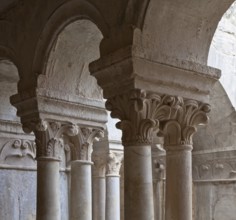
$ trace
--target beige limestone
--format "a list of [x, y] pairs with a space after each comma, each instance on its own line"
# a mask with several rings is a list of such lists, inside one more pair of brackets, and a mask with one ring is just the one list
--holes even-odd
[[[106, 1], [96, 0], [92, 1], [84, 0], [59, 1], [25, 0], [3, 0], [0, 4], [0, 59], [8, 60], [16, 66], [7, 74], [1, 73], [0, 80], [7, 79], [7, 83], [1, 82], [1, 120], [18, 120], [15, 116], [15, 109], [9, 107], [8, 99], [12, 91], [17, 94], [11, 97], [11, 102], [16, 108], [25, 132], [34, 131], [35, 122], [40, 120], [79, 124], [78, 126], [103, 129], [107, 119], [102, 98], [102, 93], [98, 86], [102, 86], [104, 97], [111, 99], [119, 97], [117, 106], [126, 106], [121, 112], [122, 117], [117, 117], [122, 121], [117, 125], [122, 129], [123, 137], [123, 143], [127, 151], [129, 146], [144, 147], [143, 151], [148, 151], [152, 143], [152, 136], [160, 129], [162, 134], [162, 127], [159, 122], [175, 120], [173, 109], [178, 109], [173, 96], [191, 100], [208, 102], [210, 91], [219, 76], [219, 71], [206, 66], [209, 47], [218, 22], [233, 0], [216, 0], [212, 1], [180, 0], [175, 2], [168, 0], [134, 0]], [[73, 138], [66, 135], [41, 139], [40, 135], [36, 135], [37, 141], [45, 142], [50, 141], [50, 148], [44, 143], [43, 151], [52, 150], [52, 155], [47, 152], [47, 157], [51, 156], [55, 157], [55, 145], [63, 145], [64, 141], [70, 146], [66, 154], [71, 154], [68, 163], [72, 160], [84, 159], [90, 161], [92, 147], [88, 144], [84, 145], [86, 133]], [[151, 169], [151, 157], [145, 160], [128, 152], [128, 158], [125, 162], [125, 187], [132, 191], [136, 187], [129, 178], [127, 173], [136, 178], [141, 171], [141, 186], [148, 174], [148, 194], [152, 198], [152, 180], [150, 170], [146, 171], [145, 166]], [[230, 111], [225, 111], [221, 120], [215, 120], [212, 126], [216, 128], [200, 134], [205, 137], [212, 131], [211, 141], [221, 147], [220, 143], [234, 143], [234, 110], [231, 116], [227, 115]], [[11, 144], [11, 139], [2, 153], [1, 163], [4, 160], [4, 166], [12, 165], [16, 159], [17, 152], [12, 150], [13, 159], [6, 159], [12, 146], [20, 146], [20, 154], [25, 153], [20, 144]], [[223, 178], [230, 170], [227, 165], [217, 164], [214, 175]], [[143, 219], [148, 220], [148, 212], [152, 215], [152, 204], [145, 204], [147, 210], [139, 205], [139, 210]], [[134, 89], [140, 89], [128, 101], [126, 96], [118, 97], [124, 93], [128, 93]], [[98, 85], [94, 78], [90, 76], [88, 66], [95, 58], [100, 60], [90, 65], [91, 73], [98, 79]], [[222, 197], [216, 207], [220, 210], [227, 204]], [[214, 147], [214, 143], [210, 145], [207, 138], [202, 138], [206, 140], [204, 146], [197, 146], [203, 149], [207, 146]], [[159, 105], [159, 100], [164, 101], [164, 95], [171, 96], [164, 105]], [[170, 130], [168, 134], [175, 138], [180, 136], [174, 134], [178, 127]], [[186, 132], [185, 127], [186, 123], [181, 123], [181, 138]], [[164, 115], [152, 110], [161, 107], [165, 108]], [[130, 169], [134, 157], [138, 157], [134, 163], [139, 170]], [[35, 160], [26, 158], [24, 165], [33, 164]], [[140, 204], [144, 187], [138, 194], [140, 201], [134, 201]], [[46, 156], [40, 152], [41, 148], [37, 147], [37, 155], [41, 157]], [[131, 206], [125, 205], [126, 213], [131, 213]], [[115, 118], [120, 112], [113, 109], [112, 113]], [[216, 211], [213, 218], [221, 217], [220, 212]], [[214, 105], [214, 109], [221, 109], [223, 105]], [[19, 75], [19, 82], [16, 84], [15, 75]], [[180, 171], [190, 167], [187, 163]], [[185, 179], [189, 187], [189, 174]], [[9, 83], [9, 79], [14, 79], [14, 84]], [[16, 136], [17, 132], [11, 131], [12, 136]], [[5, 129], [14, 127], [4, 125]], [[16, 166], [23, 161], [17, 160]], [[127, 112], [127, 105], [132, 107]], [[34, 154], [28, 151], [27, 156]], [[217, 142], [212, 137], [217, 136]], [[219, 169], [225, 172], [219, 174]], [[188, 207], [185, 214], [190, 212]], [[222, 93], [217, 90], [216, 95]], [[182, 146], [182, 142], [175, 145]], [[23, 138], [13, 137], [18, 140]], [[229, 200], [234, 202], [233, 197]], [[190, 130], [195, 128], [195, 124]]]
[[91, 173], [91, 167], [92, 163], [88, 161], [83, 161], [79, 160], [77, 161], [73, 161], [71, 165], [71, 189], [70, 187], [71, 193], [70, 220], [75, 220], [79, 219], [84, 220], [92, 220], [92, 194]]

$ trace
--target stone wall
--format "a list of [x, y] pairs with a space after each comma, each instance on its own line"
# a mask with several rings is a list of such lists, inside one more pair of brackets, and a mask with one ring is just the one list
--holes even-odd
[[[36, 180], [37, 176], [36, 169], [36, 148], [33, 135], [24, 134], [21, 128], [21, 124], [19, 122], [7, 121], [0, 121], [0, 190], [0, 219], [5, 220], [36, 220]], [[68, 187], [69, 173], [66, 171], [64, 166], [65, 162], [61, 163], [62, 168], [60, 178], [61, 190], [61, 209], [62, 211], [61, 220], [68, 220]], [[65, 158], [64, 154], [61, 158]]]
[[231, 7], [225, 14], [221, 20], [215, 33], [211, 46], [207, 63], [211, 66], [216, 67], [222, 70], [222, 76], [220, 80], [221, 84], [217, 83], [213, 89], [211, 95], [211, 102], [212, 110], [210, 114], [210, 123], [205, 127], [200, 129], [194, 138], [193, 167], [193, 186], [194, 220], [234, 220], [236, 215], [235, 209], [236, 195], [236, 159], [236, 143], [235, 139], [236, 133], [235, 127], [236, 123], [236, 115], [235, 111], [236, 101], [236, 89], [235, 85], [236, 79], [236, 2]]

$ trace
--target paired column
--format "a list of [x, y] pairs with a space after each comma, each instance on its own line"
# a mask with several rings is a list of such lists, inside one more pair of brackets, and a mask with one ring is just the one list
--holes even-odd
[[120, 220], [120, 175], [119, 175], [121, 164], [123, 157], [123, 153], [114, 152], [110, 152], [108, 155], [107, 160], [106, 181], [106, 220]]
[[[159, 109], [163, 107], [162, 104], [164, 100], [163, 97], [145, 92], [141, 90], [132, 90], [131, 92], [113, 97], [114, 98], [109, 98], [106, 104], [106, 108], [111, 111], [111, 116], [121, 119], [119, 123], [117, 123], [117, 127], [122, 130], [122, 143], [124, 146], [124, 185], [125, 191], [124, 196], [125, 216], [125, 220], [154, 220], [153, 192], [152, 169], [151, 144], [154, 132], [158, 130], [159, 124], [158, 118], [159, 114]], [[160, 114], [162, 118], [167, 118], [170, 113], [164, 109]]]
[[151, 93], [136, 89], [129, 93], [116, 96], [107, 100], [106, 108], [111, 111], [111, 116], [121, 119], [117, 125], [122, 131], [122, 142], [124, 146], [124, 162], [125, 194], [125, 220], [154, 220], [153, 195], [152, 165], [151, 146], [153, 135], [158, 132], [164, 135], [166, 154], [167, 159], [166, 164], [166, 207], [165, 220], [192, 220], [192, 183], [191, 162], [192, 136], [196, 130], [196, 126], [200, 124], [206, 124], [208, 120], [207, 114], [210, 110], [209, 105], [193, 100], [185, 100], [180, 97], [161, 95]]
[[101, 130], [89, 128], [80, 128], [78, 136], [74, 138], [73, 143], [74, 141], [74, 148], [72, 151], [74, 152], [71, 165], [71, 193], [70, 200], [71, 198], [70, 205], [70, 220], [92, 220], [92, 167], [93, 163], [91, 161], [92, 145], [94, 138], [101, 136]]
[[63, 143], [61, 138], [62, 134], [69, 135], [73, 135], [77, 133], [76, 126], [72, 125], [64, 124], [53, 122], [40, 121], [39, 123], [34, 126], [34, 132], [36, 137], [37, 153], [37, 207], [36, 220], [61, 220], [60, 203], [60, 175], [59, 171], [60, 167], [60, 155], [63, 149]]
[[92, 177], [93, 175], [92, 182], [92, 193], [93, 197], [92, 210], [92, 219], [95, 220], [105, 220], [105, 210], [106, 190], [105, 172], [106, 166], [106, 152], [102, 153], [97, 153], [96, 155], [93, 151], [92, 156], [92, 160], [94, 164], [93, 167], [93, 172]]

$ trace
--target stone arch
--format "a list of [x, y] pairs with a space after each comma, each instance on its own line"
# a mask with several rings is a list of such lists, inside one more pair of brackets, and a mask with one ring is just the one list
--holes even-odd
[[236, 89], [234, 85], [236, 78], [236, 30], [235, 32], [236, 26], [236, 0], [226, 12], [219, 23], [214, 35], [209, 52], [208, 59], [208, 65], [221, 69], [222, 75], [220, 81], [229, 97], [233, 106], [236, 107]]
[[[210, 102], [212, 109], [209, 115], [210, 119], [209, 124], [204, 128], [199, 129], [199, 131], [196, 135], [194, 139], [195, 145], [194, 143], [195, 149], [193, 150], [213, 149], [226, 147], [235, 146], [235, 131], [236, 113], [234, 107], [235, 100], [231, 100], [234, 98], [233, 93], [234, 89], [232, 85], [235, 78], [232, 73], [227, 73], [229, 66], [224, 64], [224, 61], [228, 61], [227, 56], [222, 54], [223, 58], [219, 53], [222, 51], [225, 44], [229, 40], [231, 40], [224, 36], [228, 34], [222, 32], [219, 36], [219, 32], [220, 31], [216, 30], [216, 35], [217, 39], [213, 39], [211, 47], [208, 58], [208, 65], [210, 65], [218, 68], [222, 68], [222, 74], [223, 82], [228, 76], [230, 83], [227, 89], [224, 83], [217, 82], [211, 90], [210, 98]], [[228, 16], [231, 10], [235, 10], [235, 3], [228, 9], [223, 17]], [[224, 37], [222, 43], [220, 37]], [[213, 46], [219, 47], [214, 50]], [[215, 62], [218, 57], [219, 62]], [[227, 95], [227, 90], [230, 92]], [[220, 40], [218, 43], [218, 46], [216, 42]], [[222, 24], [219, 23], [221, 27]], [[231, 36], [233, 34], [229, 34]]]
[[[70, 1], [63, 4], [54, 11], [48, 20], [40, 35], [35, 51], [34, 57], [32, 65], [32, 74], [35, 74], [37, 76], [41, 74], [45, 74], [46, 68], [46, 64], [51, 50], [57, 38], [62, 31], [69, 25], [75, 21], [80, 20], [85, 20], [83, 19], [89, 20], [96, 25], [101, 32], [103, 36], [107, 36], [109, 34], [108, 27], [103, 17], [97, 8], [91, 4], [87, 1], [81, 0], [83, 1]], [[35, 80], [32, 86], [36, 86], [37, 82]], [[20, 87], [24, 88], [24, 85]]]
[[0, 60], [1, 60], [5, 59], [10, 61], [16, 66], [17, 66], [16, 61], [15, 54], [13, 50], [5, 46], [1, 45], [0, 46]]
[[78, 96], [82, 98], [98, 100], [102, 100], [102, 91], [97, 85], [95, 78], [89, 75], [88, 64], [92, 61], [99, 58], [99, 45], [102, 38], [102, 34], [94, 23], [86, 19], [81, 19], [73, 22], [66, 26], [60, 33], [54, 43], [47, 60], [44, 73], [38, 77], [38, 88], [42, 88], [48, 90], [57, 91], [65, 97], [69, 94], [72, 96], [69, 99], [73, 96]]
[[19, 121], [19, 119], [16, 115], [16, 110], [10, 103], [10, 96], [17, 92], [17, 83], [19, 79], [18, 69], [16, 65], [9, 59], [6, 58], [8, 57], [3, 55], [0, 59], [0, 99], [1, 103], [0, 110], [0, 120], [17, 121]]
[[175, 64], [179, 60], [184, 60], [205, 65], [207, 64], [207, 59], [210, 43], [218, 23], [222, 16], [232, 3], [234, 0], [214, 1], [186, 1], [180, 0], [176, 2], [160, 0], [158, 1], [154, 0], [150, 0], [144, 18], [142, 30], [137, 31], [137, 38], [133, 41], [137, 41], [138, 49], [138, 54], [151, 60], [162, 61], [160, 62]]

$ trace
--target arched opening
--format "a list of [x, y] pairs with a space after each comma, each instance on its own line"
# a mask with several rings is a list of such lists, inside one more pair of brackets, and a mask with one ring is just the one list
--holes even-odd
[[236, 3], [233, 3], [231, 7], [227, 11], [224, 15], [219, 23], [213, 38], [210, 49], [208, 57], [208, 65], [221, 69], [222, 73], [220, 80], [221, 84], [222, 84], [234, 107], [236, 106], [236, 89], [235, 85], [236, 79]]
[[[0, 203], [1, 208], [0, 219], [12, 219], [16, 216], [20, 216], [17, 218], [24, 218], [23, 213], [28, 213], [28, 216], [33, 218], [35, 210], [35, 202], [33, 202], [36, 195], [35, 186], [36, 173], [33, 171], [36, 164], [35, 160], [36, 152], [34, 141], [34, 137], [31, 135], [24, 134], [20, 121], [16, 114], [16, 110], [10, 103], [10, 96], [17, 92], [17, 83], [19, 79], [17, 67], [9, 59], [0, 59], [0, 103], [1, 101], [0, 110], [0, 128], [1, 132], [0, 147], [0, 174], [1, 178], [0, 185], [1, 190]], [[9, 207], [14, 207], [13, 209], [9, 209]], [[14, 208], [16, 207], [21, 207], [18, 209]]]
[[102, 91], [97, 84], [95, 78], [89, 75], [88, 64], [94, 60], [98, 59], [100, 55], [99, 52], [99, 45], [102, 38], [102, 35], [97, 26], [88, 20], [78, 20], [66, 26], [62, 32], [58, 36], [51, 50], [47, 63], [45, 77], [41, 77], [38, 84], [39, 88], [43, 88], [48, 90], [57, 91], [59, 96], [61, 95], [61, 98], [65, 98], [69, 93], [71, 97], [76, 96], [83, 98], [95, 100], [102, 100]]
[[[73, 122], [81, 127], [86, 126], [93, 128], [100, 126], [105, 123], [107, 119], [103, 97], [102, 90], [98, 85], [95, 78], [91, 76], [88, 67], [89, 63], [100, 57], [99, 46], [103, 36], [97, 26], [89, 20], [75, 20], [66, 26], [59, 34], [52, 45], [45, 67], [45, 72], [39, 76], [37, 90], [40, 95], [45, 99], [48, 105], [52, 100], [55, 104], [50, 106], [50, 109], [46, 108], [49, 113], [46, 119], [64, 121]], [[76, 194], [70, 187], [76, 184], [70, 184], [70, 174], [73, 174], [71, 165], [73, 158], [67, 155], [74, 153], [69, 149], [72, 143], [70, 139], [65, 138], [64, 143], [66, 147], [62, 153], [62, 159], [60, 176], [61, 186], [61, 219], [68, 219], [69, 213], [69, 209], [73, 206], [73, 202], [69, 202], [71, 194]], [[116, 140], [120, 140], [120, 133], [113, 128], [109, 133], [112, 137], [114, 141], [110, 144], [109, 140], [106, 144], [111, 148], [115, 146], [113, 150], [117, 151], [117, 147], [122, 149], [120, 142], [116, 144]], [[81, 201], [75, 202], [81, 204], [87, 202]], [[103, 152], [108, 149], [102, 149]], [[45, 112], [45, 108], [41, 110]], [[105, 144], [101, 147], [105, 148]], [[77, 111], [72, 110], [75, 108]]]
[[[231, 219], [235, 214], [233, 210], [229, 210], [226, 204], [230, 203], [235, 196], [233, 192], [235, 189], [235, 177], [234, 172], [235, 166], [236, 144], [235, 140], [236, 134], [235, 129], [236, 121], [235, 102], [236, 92], [234, 84], [236, 79], [235, 77], [236, 57], [236, 3], [234, 2], [224, 15], [218, 25], [211, 43], [208, 58], [208, 65], [221, 69], [222, 73], [220, 81], [216, 83], [211, 92], [210, 97], [211, 111], [209, 115], [210, 119], [209, 124], [205, 127], [200, 129], [194, 138], [193, 167], [194, 193], [194, 199], [195, 207], [194, 214], [196, 219]], [[207, 206], [212, 208], [205, 209]]]
[[[55, 105], [58, 105], [58, 110], [51, 111], [50, 116], [52, 118], [59, 113], [62, 116], [56, 120], [64, 120], [81, 125], [92, 126], [100, 120], [100, 115], [94, 110], [97, 109], [102, 112], [105, 112], [104, 103], [101, 89], [97, 84], [96, 79], [90, 75], [88, 68], [88, 64], [94, 60], [98, 59], [100, 55], [99, 50], [99, 45], [102, 38], [102, 34], [95, 24], [88, 20], [76, 20], [66, 26], [58, 35], [53, 44], [45, 66], [46, 66], [44, 74], [39, 76], [38, 83], [38, 89], [46, 98], [55, 100]], [[71, 193], [70, 190], [70, 174], [71, 176], [70, 165], [72, 160], [72, 151], [69, 147], [74, 143], [70, 140], [65, 138], [64, 143], [66, 147], [61, 153], [62, 160], [61, 165], [60, 179], [61, 185], [60, 189], [61, 211], [61, 219], [69, 219], [70, 206], [74, 205], [69, 202]], [[78, 148], [80, 146], [74, 146]]]
[[192, 0], [188, 1], [181, 0], [176, 2], [161, 0], [160, 1], [150, 0], [148, 6], [142, 30], [142, 37], [138, 39], [140, 47], [138, 48], [142, 55], [151, 60], [169, 63], [175, 65], [180, 61], [188, 61], [200, 64], [206, 65], [208, 52], [212, 37], [216, 28], [217, 24], [224, 13], [230, 5], [232, 1], [216, 1], [201, 2]]
[[19, 121], [19, 119], [16, 115], [16, 110], [10, 103], [9, 99], [11, 95], [15, 94], [17, 91], [17, 83], [19, 79], [18, 72], [17, 68], [16, 67], [11, 61], [3, 59], [1, 60], [0, 58], [0, 79], [1, 103], [2, 103], [0, 107], [0, 119], [5, 120]]

